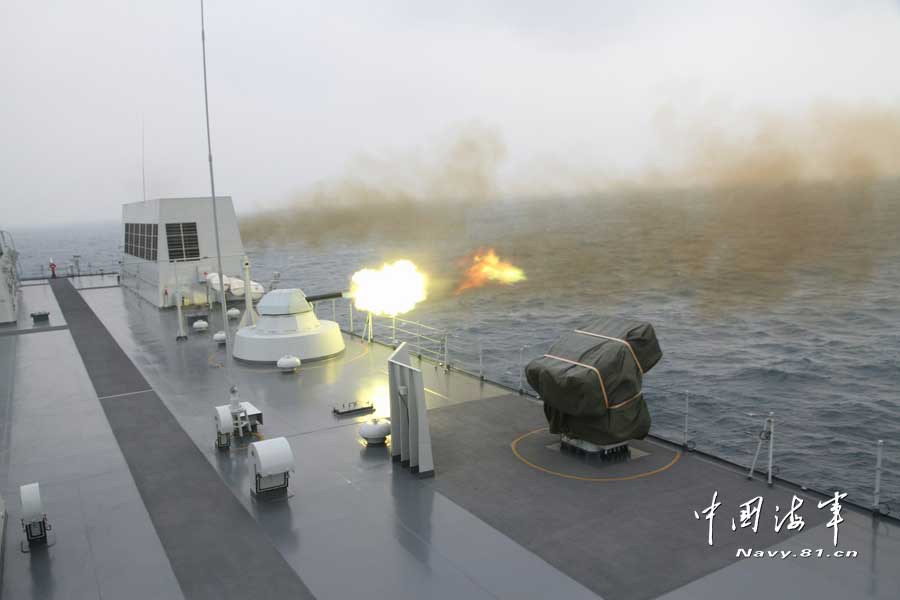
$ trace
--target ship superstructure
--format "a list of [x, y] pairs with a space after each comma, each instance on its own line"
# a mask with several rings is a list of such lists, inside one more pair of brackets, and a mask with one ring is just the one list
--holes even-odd
[[[167, 307], [176, 305], [176, 295], [181, 294], [187, 304], [201, 304], [209, 300], [208, 277], [218, 272], [211, 198], [162, 198], [124, 204], [122, 212], [123, 252], [121, 271], [121, 283], [157, 307]], [[243, 271], [242, 263], [244, 252], [231, 197], [221, 196], [216, 198], [223, 271], [228, 275], [240, 276]]]

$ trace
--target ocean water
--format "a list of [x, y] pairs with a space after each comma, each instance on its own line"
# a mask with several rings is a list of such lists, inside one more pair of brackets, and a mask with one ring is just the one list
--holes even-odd
[[[867, 205], [867, 217], [818, 219], [803, 211], [755, 223], [739, 210], [714, 213], [702, 206], [675, 214], [658, 204], [603, 207], [497, 205], [468, 217], [465, 230], [439, 231], [429, 227], [404, 239], [326, 239], [316, 244], [268, 240], [246, 242], [255, 280], [268, 284], [274, 271], [281, 272], [282, 287], [297, 286], [312, 294], [346, 289], [354, 270], [402, 257], [412, 258], [432, 277], [433, 293], [407, 317], [448, 332], [451, 362], [518, 389], [522, 363], [544, 352], [559, 334], [597, 316], [632, 316], [654, 324], [665, 356], [643, 379], [655, 433], [674, 440], [682, 440], [686, 394], [689, 399], [688, 434], [698, 448], [749, 466], [764, 418], [771, 410], [775, 417], [775, 462], [781, 476], [816, 489], [848, 491], [854, 501], [869, 506], [873, 488], [876, 440], [885, 439], [885, 465], [900, 473], [900, 247], [896, 194], [892, 191]], [[64, 269], [78, 253], [82, 270], [116, 270], [122, 244], [119, 223], [13, 231], [25, 276], [45, 274], [50, 256]], [[489, 245], [526, 272], [528, 281], [512, 286], [490, 286], [458, 295], [452, 293], [469, 251]], [[882, 498], [900, 512], [900, 475], [884, 474]]]

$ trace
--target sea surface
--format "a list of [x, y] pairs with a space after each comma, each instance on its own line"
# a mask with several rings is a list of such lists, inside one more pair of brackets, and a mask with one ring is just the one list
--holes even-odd
[[[847, 490], [856, 503], [871, 505], [877, 439], [885, 440], [885, 465], [898, 474], [884, 473], [882, 497], [900, 513], [900, 247], [896, 194], [891, 193], [866, 205], [867, 217], [859, 221], [852, 207], [848, 217], [816, 219], [813, 206], [768, 220], [757, 222], [737, 208], [712, 213], [702, 206], [674, 215], [656, 204], [588, 208], [574, 204], [534, 209], [513, 204], [488, 207], [467, 219], [465, 230], [425, 231], [405, 236], [303, 241], [256, 240], [245, 243], [253, 265], [253, 278], [267, 285], [278, 270], [282, 287], [296, 286], [311, 294], [347, 289], [352, 272], [398, 258], [411, 258], [432, 276], [433, 294], [405, 317], [448, 332], [449, 359], [456, 365], [518, 389], [523, 363], [544, 352], [560, 333], [599, 316], [631, 316], [654, 324], [665, 356], [643, 380], [656, 434], [681, 442], [688, 399], [688, 436], [698, 448], [749, 466], [765, 416], [772, 412], [775, 419], [775, 461], [780, 476], [822, 491]], [[65, 273], [77, 253], [82, 271], [115, 270], [121, 257], [121, 226], [117, 223], [13, 230], [24, 275], [43, 276], [51, 256]], [[470, 252], [485, 245], [495, 247], [500, 255], [525, 270], [529, 280], [512, 286], [490, 286], [457, 295], [453, 293]], [[326, 318], [331, 312], [327, 303], [318, 309]]]

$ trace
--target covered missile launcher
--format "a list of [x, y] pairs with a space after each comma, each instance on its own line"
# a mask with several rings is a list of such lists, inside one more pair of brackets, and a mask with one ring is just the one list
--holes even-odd
[[659, 361], [662, 355], [654, 329], [649, 323], [619, 319], [596, 319], [584, 327], [563, 334], [544, 355], [531, 361], [526, 367], [526, 376], [529, 384], [542, 398], [550, 432], [600, 445], [607, 445], [646, 437], [652, 421], [642, 392], [643, 375]]

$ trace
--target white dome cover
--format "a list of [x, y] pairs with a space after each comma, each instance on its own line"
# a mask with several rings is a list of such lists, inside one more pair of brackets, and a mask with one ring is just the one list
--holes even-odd
[[22, 519], [27, 523], [38, 522], [44, 519], [44, 511], [38, 482], [20, 486], [20, 492]]
[[383, 443], [385, 439], [391, 432], [391, 424], [389, 420], [379, 419], [374, 419], [365, 423], [359, 428], [359, 435], [367, 441], [379, 443]]
[[338, 324], [333, 321], [319, 320], [300, 289], [279, 289], [268, 292], [261, 300], [258, 306], [260, 317], [256, 325], [242, 327], [236, 332], [233, 354], [238, 359], [254, 362], [275, 363], [285, 355], [290, 354], [304, 361], [326, 358], [342, 352], [346, 347]]
[[261, 316], [268, 315], [293, 315], [312, 311], [312, 306], [308, 303], [304, 294], [300, 289], [295, 288], [293, 289], [279, 289], [271, 291], [263, 296], [256, 308]]
[[279, 358], [276, 364], [279, 369], [295, 369], [301, 367], [301, 360], [297, 357], [289, 354], [283, 356]]
[[283, 437], [254, 442], [250, 446], [250, 454], [254, 461], [257, 474], [264, 476], [276, 475], [281, 473], [294, 471], [294, 456], [289, 442]]

